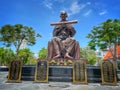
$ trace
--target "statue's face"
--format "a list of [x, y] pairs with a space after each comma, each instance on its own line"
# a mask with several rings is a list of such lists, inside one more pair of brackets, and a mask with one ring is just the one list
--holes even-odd
[[61, 16], [60, 16], [62, 21], [65, 21], [67, 16], [65, 15], [67, 14], [61, 14]]

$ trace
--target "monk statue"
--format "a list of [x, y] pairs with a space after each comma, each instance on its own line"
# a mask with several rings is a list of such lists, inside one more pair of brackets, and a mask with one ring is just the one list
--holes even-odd
[[80, 50], [79, 43], [72, 37], [74, 36], [76, 32], [73, 26], [72, 25], [72, 24], [78, 22], [75, 20], [71, 21], [67, 21], [66, 19], [67, 17], [67, 13], [64, 11], [62, 11], [60, 15], [61, 20], [60, 22], [52, 23], [50, 24], [53, 26], [55, 26], [53, 33], [53, 38], [52, 40], [48, 42], [47, 55], [47, 59], [49, 60], [54, 59], [54, 60], [58, 59], [67, 60], [65, 59], [69, 60], [67, 59], [71, 60], [75, 60], [80, 59]]

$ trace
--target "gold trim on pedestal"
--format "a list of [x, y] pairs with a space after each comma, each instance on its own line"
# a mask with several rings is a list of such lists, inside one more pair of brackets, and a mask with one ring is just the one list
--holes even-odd
[[[48, 72], [49, 72], [49, 69], [48, 68], [49, 68], [49, 64], [48, 64], [48, 61], [45, 60], [39, 60], [36, 65], [35, 76], [34, 76], [34, 82], [48, 82]], [[45, 77], [45, 80], [38, 80], [37, 77], [38, 76], [38, 63], [40, 62], [41, 65], [40, 65], [41, 67], [40, 68], [46, 68], [46, 77]], [[45, 63], [46, 63], [46, 66], [45, 66]], [[39, 74], [40, 74], [40, 71], [39, 71]], [[43, 66], [43, 67], [42, 67]], [[45, 66], [45, 67], [44, 66]]]
[[[101, 62], [101, 76], [102, 76], [102, 85], [105, 85], [106, 84], [106, 85], [117, 85], [117, 78], [116, 78], [116, 65], [114, 61], [112, 63], [111, 61], [103, 61]], [[106, 64], [104, 65], [104, 64]], [[105, 66], [106, 65], [106, 66]], [[112, 78], [111, 78], [112, 77]]]
[[[81, 61], [81, 60], [77, 60], [73, 63], [73, 83], [79, 83], [79, 84], [87, 84], [88, 82], [87, 82], [87, 70], [86, 70], [86, 63], [84, 61]], [[78, 80], [76, 78], [78, 78]], [[75, 65], [76, 65], [76, 68]], [[77, 68], [78, 65], [78, 68]], [[78, 69], [78, 70], [77, 69]], [[77, 71], [76, 70], [77, 70]], [[77, 75], [78, 74], [78, 75]]]
[[22, 68], [22, 62], [19, 60], [14, 60], [10, 63], [9, 68], [8, 75], [8, 79], [7, 83], [17, 83], [21, 82], [21, 78]]

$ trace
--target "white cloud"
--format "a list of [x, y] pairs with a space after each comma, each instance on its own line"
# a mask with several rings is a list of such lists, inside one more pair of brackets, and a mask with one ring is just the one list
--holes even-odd
[[105, 9], [103, 12], [102, 10], [99, 14], [99, 15], [103, 15], [107, 13], [107, 11]]
[[75, 14], [79, 12], [81, 8], [84, 8], [79, 6], [81, 5], [78, 4], [78, 2], [75, 2], [71, 4], [70, 8], [71, 14], [69, 15]]
[[66, 0], [53, 0], [60, 3], [65, 3]]
[[52, 1], [46, 0], [42, 3], [47, 7], [47, 8], [52, 9], [52, 5], [54, 5], [50, 2]]
[[[52, 7], [56, 5], [53, 5], [57, 3], [58, 5], [58, 3], [61, 4], [58, 9], [58, 10], [61, 9], [61, 12], [63, 10], [67, 11], [68, 15], [69, 16], [74, 15], [78, 13], [88, 6], [91, 5], [91, 2], [81, 3], [77, 2], [80, 0], [76, 0], [74, 1], [70, 0], [69, 2], [66, 2], [66, 0], [44, 0], [43, 2], [44, 6], [48, 8], [49, 9], [55, 9]], [[87, 13], [88, 15], [91, 11], [90, 11], [85, 14], [87, 17]], [[58, 6], [57, 5], [57, 7], [58, 7]]]
[[83, 15], [86, 16], [91, 15], [89, 14], [93, 11], [91, 9], [89, 10]]
[[71, 11], [67, 14], [69, 15], [73, 15], [80, 12], [82, 10], [86, 7], [86, 6], [91, 4], [92, 3], [88, 2], [84, 4], [80, 4], [76, 1], [77, 2], [73, 2], [70, 7], [69, 11]]
[[91, 2], [88, 2], [85, 4], [90, 5], [91, 5]]

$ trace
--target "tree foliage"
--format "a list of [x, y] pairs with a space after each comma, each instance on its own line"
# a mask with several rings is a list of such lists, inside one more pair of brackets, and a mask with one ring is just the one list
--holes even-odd
[[[90, 33], [87, 35], [87, 38], [91, 39], [88, 43], [88, 44], [91, 48], [92, 49], [96, 49], [96, 47], [99, 47], [101, 49], [105, 49], [109, 48], [109, 49], [111, 52], [114, 58], [116, 57], [116, 46], [119, 45], [120, 45], [120, 20], [116, 19], [113, 20], [109, 19], [99, 25], [98, 26], [94, 26]], [[111, 49], [115, 48], [114, 49], [114, 50]]]
[[86, 48], [80, 48], [81, 58], [87, 59], [88, 60], [88, 64], [93, 65], [98, 61], [98, 59], [96, 55], [94, 50], [92, 50], [88, 47], [84, 47]]
[[24, 26], [20, 24], [11, 25], [7, 24], [9, 25], [4, 25], [4, 26], [0, 28], [0, 41], [2, 41], [5, 46], [10, 47], [12, 45], [14, 45], [16, 49], [16, 55], [17, 55], [23, 40], [24, 40], [28, 41], [25, 43], [28, 45], [34, 45], [36, 41], [36, 37], [41, 37], [39, 34], [35, 33], [35, 29], [34, 31], [32, 27]]
[[46, 48], [42, 48], [38, 53], [38, 57], [41, 59], [45, 59], [47, 54], [47, 49]]
[[20, 49], [18, 52], [19, 61], [20, 60], [22, 60], [23, 64], [34, 64], [35, 62], [35, 58], [33, 52], [31, 52], [29, 48], [24, 48], [26, 49]]
[[0, 47], [0, 65], [7, 65], [13, 60], [15, 56], [13, 51], [11, 49], [7, 49], [2, 47], [1, 49]]

